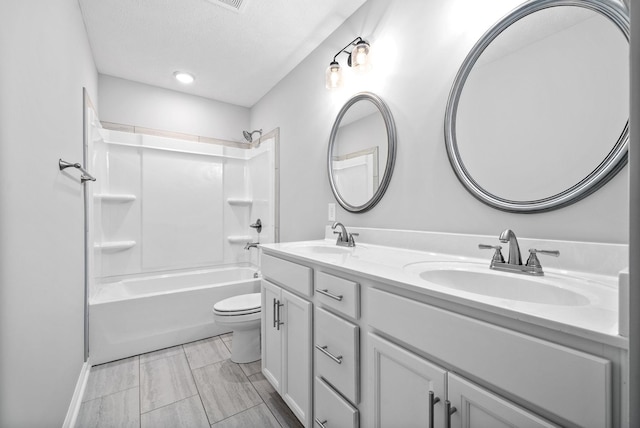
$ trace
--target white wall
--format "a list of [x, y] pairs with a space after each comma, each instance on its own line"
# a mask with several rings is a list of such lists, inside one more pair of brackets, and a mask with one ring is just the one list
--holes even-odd
[[[496, 21], [519, 4], [521, 0], [504, 0], [489, 2], [468, 0], [426, 1], [420, 0], [369, 0], [352, 17], [252, 108], [251, 127], [273, 128], [279, 125], [281, 133], [281, 241], [321, 238], [327, 221], [327, 203], [334, 202], [327, 179], [326, 154], [330, 129], [342, 104], [355, 93], [366, 90], [377, 93], [387, 102], [395, 118], [398, 134], [397, 161], [391, 183], [383, 200], [368, 213], [351, 214], [338, 207], [337, 219], [348, 225], [497, 235], [507, 226], [523, 237], [623, 243], [628, 242], [628, 170], [624, 170], [595, 194], [571, 206], [547, 213], [523, 215], [502, 212], [484, 205], [469, 194], [458, 181], [447, 159], [443, 134], [444, 114], [449, 91], [458, 68], [475, 41]], [[336, 51], [358, 35], [370, 40], [374, 57], [372, 70], [365, 76], [347, 75], [345, 87], [335, 93], [324, 88], [324, 72]], [[339, 62], [346, 69], [346, 55], [340, 55]]]
[[93, 100], [97, 102], [97, 76], [77, 1], [73, 0], [0, 1], [0, 164], [0, 356], [0, 427], [49, 427], [62, 425], [83, 364], [84, 340], [83, 330], [84, 298], [83, 269], [83, 205], [82, 188], [77, 171], [59, 172], [57, 162], [60, 157], [73, 162], [82, 162], [83, 98], [82, 86], [86, 86]]
[[105, 75], [99, 75], [99, 91], [100, 99], [99, 112], [100, 120], [104, 121], [174, 132], [234, 141], [243, 141], [242, 131], [249, 129], [249, 109], [247, 108], [192, 95]]

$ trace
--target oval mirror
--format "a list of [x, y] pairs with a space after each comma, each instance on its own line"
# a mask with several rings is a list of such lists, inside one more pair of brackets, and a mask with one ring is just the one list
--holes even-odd
[[595, 191], [610, 179], [626, 164], [627, 154], [629, 103], [629, 17], [624, 5], [605, 0], [533, 0], [520, 6], [496, 24], [477, 42], [461, 66], [451, 91], [445, 116], [445, 137], [447, 152], [454, 170], [463, 185], [479, 200], [496, 208], [512, 212], [542, 212], [571, 204]]
[[384, 194], [391, 178], [395, 161], [396, 147], [396, 134], [394, 121], [390, 111], [382, 99], [374, 94], [365, 92], [357, 94], [347, 101], [338, 114], [331, 130], [328, 152], [328, 174], [332, 191], [339, 204], [349, 212], [365, 212], [377, 204]]

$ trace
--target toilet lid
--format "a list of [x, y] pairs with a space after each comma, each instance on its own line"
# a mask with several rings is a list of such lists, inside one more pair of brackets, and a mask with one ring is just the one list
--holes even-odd
[[251, 294], [247, 294], [231, 297], [218, 302], [214, 306], [214, 311], [219, 312], [244, 312], [248, 311], [255, 312], [261, 308], [261, 293], [253, 293]]

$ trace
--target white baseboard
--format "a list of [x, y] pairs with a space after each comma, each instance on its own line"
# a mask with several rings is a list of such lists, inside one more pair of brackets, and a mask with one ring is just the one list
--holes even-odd
[[79, 412], [82, 401], [89, 376], [91, 365], [90, 360], [87, 360], [83, 365], [80, 373], [72, 399], [62, 427], [65, 428], [74, 428]]

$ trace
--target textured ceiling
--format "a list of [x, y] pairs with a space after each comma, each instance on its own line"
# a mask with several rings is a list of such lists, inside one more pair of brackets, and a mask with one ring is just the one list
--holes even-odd
[[[93, 54], [99, 73], [193, 94], [246, 107], [252, 106], [285, 76], [367, 0], [244, 0], [243, 12], [239, 13], [217, 5], [214, 0], [79, 0]], [[178, 69], [195, 74], [196, 80], [190, 87], [175, 82], [173, 73]], [[325, 70], [317, 70], [320, 76]]]

